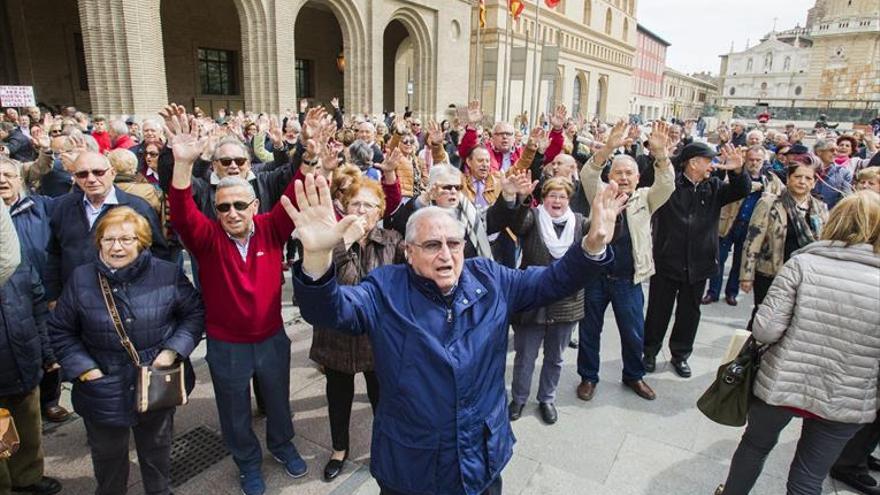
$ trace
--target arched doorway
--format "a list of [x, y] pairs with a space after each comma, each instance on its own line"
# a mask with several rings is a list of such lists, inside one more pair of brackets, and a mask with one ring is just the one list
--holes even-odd
[[406, 107], [412, 109], [415, 90], [415, 52], [412, 39], [403, 23], [398, 20], [393, 20], [386, 26], [383, 37], [383, 111], [403, 112]]
[[596, 115], [600, 120], [605, 121], [606, 119], [607, 97], [608, 88], [607, 87], [607, 80], [608, 76], [599, 76], [598, 82], [596, 106]]
[[574, 79], [572, 113], [574, 116], [582, 113], [586, 113], [588, 106], [588, 97], [587, 99], [588, 91], [588, 81], [584, 72], [578, 71]]
[[161, 25], [167, 88], [169, 101], [177, 102], [191, 108], [199, 105], [208, 115], [216, 115], [221, 107], [233, 112], [245, 108], [241, 25], [234, 0], [197, 1], [185, 2], [163, 0], [160, 6]]
[[339, 97], [341, 104], [345, 104], [344, 77], [349, 60], [345, 53], [342, 29], [335, 14], [327, 4], [312, 1], [307, 3], [299, 10], [295, 23], [295, 50], [294, 75], [297, 99], [307, 98], [312, 102], [329, 106], [330, 98]]

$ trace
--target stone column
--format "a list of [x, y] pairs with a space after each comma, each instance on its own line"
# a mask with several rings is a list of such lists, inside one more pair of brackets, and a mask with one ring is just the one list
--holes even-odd
[[112, 116], [123, 114], [133, 114], [142, 115], [155, 113], [167, 103], [167, 89], [160, 17], [160, 0], [79, 0], [78, 5], [81, 22], [92, 109], [94, 113]]

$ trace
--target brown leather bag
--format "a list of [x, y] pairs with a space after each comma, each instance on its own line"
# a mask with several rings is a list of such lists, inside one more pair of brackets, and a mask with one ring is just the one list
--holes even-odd
[[138, 354], [126, 333], [115, 303], [108, 281], [105, 276], [99, 274], [99, 280], [105, 303], [114, 325], [122, 346], [127, 352], [138, 370], [136, 392], [136, 410], [140, 413], [168, 408], [186, 404], [188, 400], [188, 396], [185, 383], [185, 369], [183, 361], [179, 361], [169, 368], [155, 368], [149, 365], [142, 365]]
[[19, 450], [20, 444], [20, 439], [13, 419], [9, 410], [0, 407], [0, 460], [4, 460], [9, 458]]

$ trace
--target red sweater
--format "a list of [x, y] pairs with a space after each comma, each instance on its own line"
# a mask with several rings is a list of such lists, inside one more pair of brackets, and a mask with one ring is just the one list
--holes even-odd
[[[253, 343], [260, 342], [274, 335], [283, 325], [281, 314], [282, 254], [284, 245], [294, 229], [293, 223], [279, 202], [271, 211], [254, 217], [254, 232], [248, 247], [247, 262], [243, 261], [234, 241], [230, 239], [217, 220], [211, 220], [201, 213], [193, 200], [191, 188], [180, 190], [172, 186], [169, 193], [172, 222], [183, 243], [196, 259], [200, 267], [199, 275], [206, 316], [206, 333], [209, 338], [232, 343]], [[292, 199], [295, 193], [292, 180], [284, 194]]]

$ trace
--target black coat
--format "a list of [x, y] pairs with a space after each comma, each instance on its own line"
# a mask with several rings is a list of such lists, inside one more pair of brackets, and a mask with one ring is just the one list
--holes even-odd
[[[136, 368], [120, 342], [105, 304], [98, 278], [99, 272], [108, 278], [115, 302], [126, 331], [144, 365], [150, 364], [162, 349], [172, 349], [185, 359], [200, 341], [204, 328], [204, 308], [199, 294], [176, 264], [157, 259], [145, 250], [128, 266], [112, 272], [99, 259], [76, 268], [67, 283], [48, 324], [51, 342], [66, 379], [74, 382], [72, 398], [75, 411], [85, 418], [104, 425], [129, 426], [136, 423], [135, 400]], [[106, 376], [94, 381], [80, 382], [78, 376], [97, 367]]]
[[746, 173], [730, 174], [730, 182], [724, 182], [716, 177], [711, 177], [695, 185], [682, 174], [677, 174], [675, 190], [669, 200], [655, 213], [653, 231], [655, 237], [653, 251], [657, 274], [694, 284], [718, 273], [718, 228], [721, 207], [745, 197], [751, 192], [751, 181]]
[[8, 151], [11, 159], [23, 162], [31, 161], [36, 159], [35, 151], [28, 136], [24, 134], [20, 128], [16, 127], [8, 135], [4, 144]]
[[44, 275], [44, 283], [49, 301], [56, 300], [70, 275], [76, 267], [93, 261], [97, 249], [94, 238], [94, 228], [107, 211], [116, 206], [129, 206], [147, 219], [150, 224], [153, 241], [151, 251], [160, 258], [170, 260], [170, 251], [163, 235], [160, 222], [155, 212], [145, 200], [116, 188], [117, 205], [112, 205], [104, 211], [90, 228], [83, 203], [84, 192], [76, 190], [56, 199], [50, 218], [51, 237], [49, 242], [47, 266]]
[[37, 271], [23, 255], [22, 262], [9, 280], [0, 287], [0, 397], [28, 393], [40, 384], [43, 373], [43, 365], [55, 362], [49, 344], [46, 328], [46, 321], [48, 317], [47, 304]]
[[[250, 182], [259, 200], [259, 206], [258, 213], [268, 213], [280, 199], [293, 176], [293, 170], [291, 166], [286, 165], [281, 167], [256, 171]], [[200, 211], [211, 219], [216, 219], [215, 202], [216, 185], [211, 183], [210, 178], [193, 177], [192, 184], [193, 198]]]

